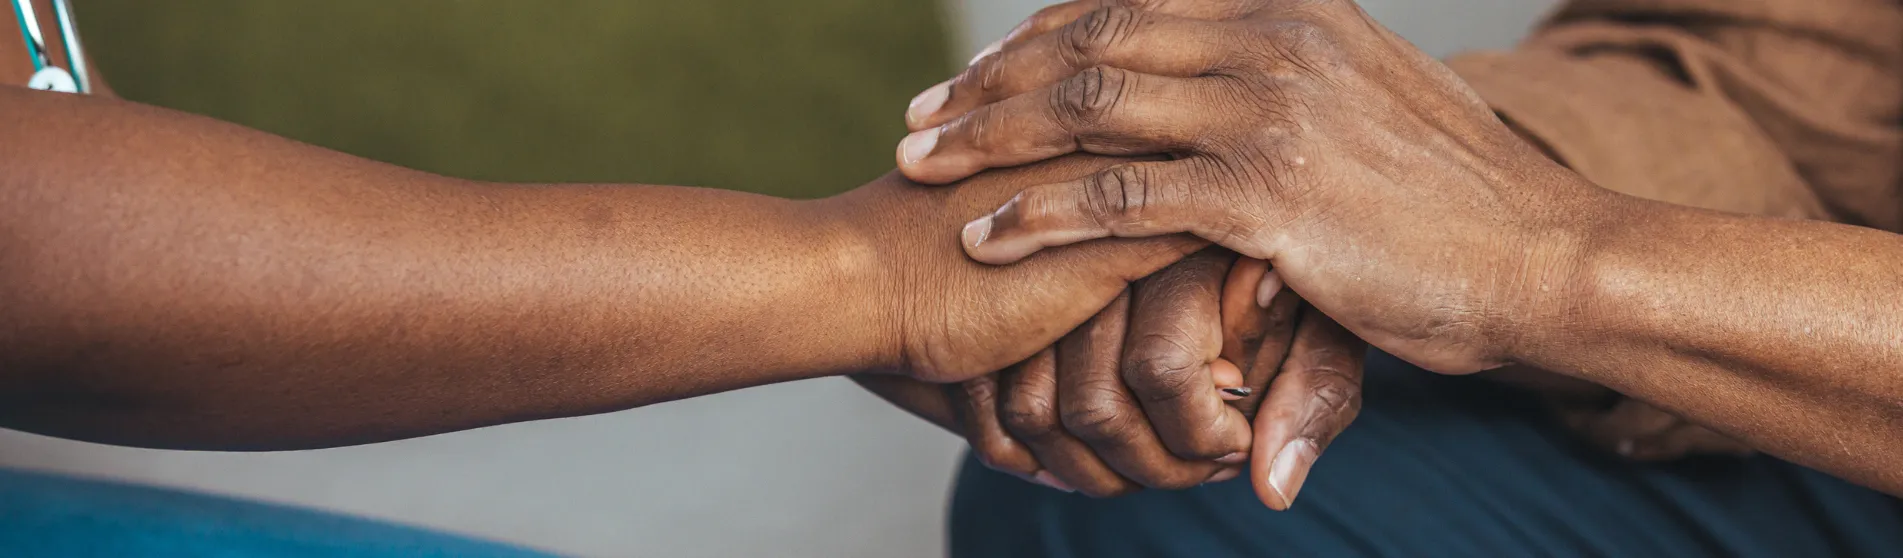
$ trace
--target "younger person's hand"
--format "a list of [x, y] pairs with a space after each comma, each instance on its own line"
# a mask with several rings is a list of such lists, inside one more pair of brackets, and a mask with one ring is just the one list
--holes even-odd
[[1151, 274], [1208, 244], [1184, 235], [1137, 241], [1117, 240], [1049, 252], [1019, 266], [997, 267], [974, 262], [961, 251], [956, 232], [960, 221], [976, 218], [1030, 184], [1087, 175], [1119, 161], [1101, 158], [1077, 157], [979, 175], [950, 188], [918, 186], [894, 173], [848, 193], [818, 202], [827, 219], [847, 231], [856, 248], [841, 251], [855, 261], [848, 266], [874, 278], [861, 281], [872, 291], [830, 293], [846, 304], [863, 304], [872, 328], [881, 331], [882, 365], [890, 371], [929, 382], [959, 382], [1021, 362], [1056, 341], [1114, 300], [1132, 281]]

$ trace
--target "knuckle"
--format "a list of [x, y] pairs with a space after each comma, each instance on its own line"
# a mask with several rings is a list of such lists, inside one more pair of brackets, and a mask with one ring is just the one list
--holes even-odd
[[1194, 392], [1197, 382], [1196, 371], [1203, 363], [1201, 358], [1181, 343], [1163, 334], [1146, 334], [1136, 340], [1126, 357], [1122, 373], [1126, 383], [1140, 400], [1146, 403], [1161, 403], [1176, 400]]
[[1337, 34], [1324, 24], [1304, 19], [1295, 19], [1282, 22], [1269, 28], [1268, 42], [1276, 46], [1278, 55], [1288, 64], [1284, 68], [1309, 77], [1330, 78], [1339, 76], [1341, 71], [1349, 68], [1347, 57]]
[[1350, 375], [1334, 367], [1323, 367], [1310, 370], [1316, 381], [1311, 383], [1311, 395], [1318, 405], [1312, 416], [1327, 426], [1329, 436], [1348, 425], [1358, 414], [1362, 406], [1362, 391], [1359, 381]]
[[1019, 437], [1028, 440], [1037, 440], [1046, 439], [1055, 433], [1058, 428], [1054, 407], [1048, 399], [1041, 397], [1012, 397], [1000, 410], [1000, 420], [1006, 430]]
[[1076, 437], [1085, 441], [1098, 442], [1117, 440], [1125, 436], [1133, 423], [1127, 414], [1128, 410], [1105, 398], [1092, 398], [1084, 402], [1064, 409], [1061, 419], [1063, 426]]
[[1126, 164], [1114, 166], [1085, 178], [1083, 182], [1085, 201], [1090, 214], [1097, 217], [1102, 223], [1127, 222], [1140, 220], [1145, 209], [1149, 204], [1150, 189], [1147, 174], [1141, 167]]
[[1092, 66], [1061, 82], [1051, 92], [1052, 111], [1061, 123], [1074, 128], [1091, 128], [1100, 124], [1123, 103], [1123, 97], [1134, 74], [1120, 69], [1098, 66]]
[[1063, 51], [1075, 68], [1090, 65], [1102, 59], [1105, 53], [1134, 31], [1141, 16], [1138, 10], [1122, 6], [1110, 6], [1094, 10], [1070, 24], [1062, 35]]

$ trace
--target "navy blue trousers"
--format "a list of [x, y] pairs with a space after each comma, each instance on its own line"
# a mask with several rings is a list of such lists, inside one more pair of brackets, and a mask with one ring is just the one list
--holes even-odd
[[1903, 556], [1903, 506], [1895, 499], [1774, 458], [1695, 458], [1669, 464], [1631, 464], [1581, 443], [1524, 394], [1482, 379], [1436, 376], [1385, 355], [1370, 357], [1363, 413], [1317, 462], [1291, 512], [1275, 513], [1258, 503], [1245, 478], [1183, 491], [1152, 491], [1100, 500], [1039, 487], [989, 470], [968, 458], [960, 473], [951, 508], [951, 555], [958, 558], [1207, 558], [1277, 556], [1707, 556], [1774, 557]]

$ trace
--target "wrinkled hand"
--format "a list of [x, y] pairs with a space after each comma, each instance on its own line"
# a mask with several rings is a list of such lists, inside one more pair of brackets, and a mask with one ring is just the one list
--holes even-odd
[[847, 257], [882, 277], [874, 282], [882, 292], [854, 293], [856, 299], [878, 302], [874, 314], [890, 352], [881, 361], [900, 374], [931, 382], [957, 382], [990, 373], [1030, 357], [1094, 315], [1123, 291], [1129, 282], [1148, 275], [1207, 245], [1205, 241], [1182, 235], [1139, 242], [1121, 241], [1060, 250], [1022, 266], [996, 267], [975, 263], [960, 250], [955, 233], [958, 223], [981, 215], [1027, 185], [1085, 175], [1115, 162], [1103, 159], [1080, 157], [976, 176], [953, 188], [923, 187], [892, 175], [828, 200], [835, 213], [828, 220], [853, 229], [859, 248]]
[[1361, 367], [1366, 345], [1280, 287], [1262, 260], [1248, 260], [1232, 267], [1236, 257], [1225, 250], [1206, 250], [1131, 286], [1130, 291], [1053, 347], [1002, 372], [933, 393], [930, 386], [906, 387], [891, 379], [860, 379], [895, 403], [967, 437], [980, 460], [993, 468], [1057, 488], [1101, 497], [1118, 495], [1144, 488], [1182, 488], [1239, 476], [1246, 459], [1258, 495], [1271, 509], [1288, 509], [1319, 453], [1351, 422], [1359, 410]]
[[[1247, 389], [1233, 364], [1226, 365], [1219, 381], [1215, 369], [1224, 336], [1219, 297], [1224, 278], [1236, 257], [1226, 250], [1210, 248], [1137, 283], [1088, 322], [1036, 356], [991, 376], [971, 380], [950, 392], [965, 432], [978, 458], [990, 467], [1059, 488], [1101, 497], [1120, 495], [1141, 488], [1182, 488], [1235, 476], [1248, 453], [1251, 431], [1246, 416], [1226, 404], [1218, 385], [1251, 390], [1267, 387], [1266, 377]], [[1289, 331], [1281, 331], [1273, 344], [1286, 350]]]
[[1282, 280], [1322, 312], [1389, 353], [1441, 373], [1468, 373], [1504, 365], [1519, 328], [1508, 322], [1550, 310], [1535, 307], [1560, 298], [1586, 213], [1572, 210], [1599, 192], [1517, 139], [1453, 73], [1384, 28], [1347, 0], [1102, 0], [1053, 6], [1025, 27], [1032, 37], [1002, 45], [947, 84], [920, 96], [909, 122], [916, 131], [900, 145], [901, 171], [928, 184], [1080, 150], [1111, 154], [1166, 153], [1175, 159], [1122, 164], [1080, 179], [1031, 187], [992, 215], [968, 224], [963, 237], [972, 257], [990, 263], [1011, 263], [1043, 248], [1109, 236], [1136, 237], [1186, 231], [1273, 264]]

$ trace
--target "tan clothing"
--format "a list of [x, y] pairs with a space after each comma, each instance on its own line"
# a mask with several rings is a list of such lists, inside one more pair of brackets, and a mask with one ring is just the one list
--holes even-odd
[[1578, 0], [1567, 3], [1515, 51], [1473, 53], [1449, 61], [1502, 115], [1539, 140], [1562, 161], [1604, 187], [1649, 198], [1744, 213], [1827, 219], [1903, 232], [1903, 0]]

